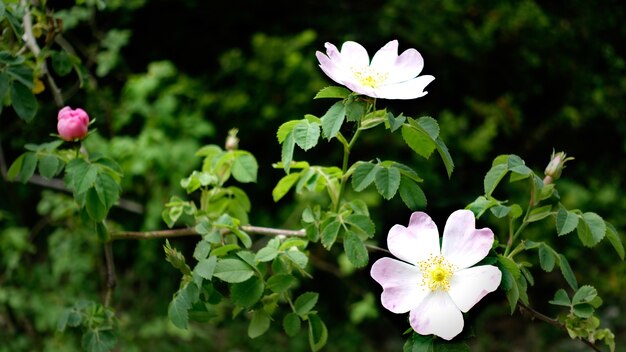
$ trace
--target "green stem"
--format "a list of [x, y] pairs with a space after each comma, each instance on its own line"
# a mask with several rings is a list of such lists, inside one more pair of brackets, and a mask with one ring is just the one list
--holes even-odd
[[534, 208], [538, 203], [535, 199], [535, 194], [536, 190], [533, 178], [530, 178], [531, 189], [528, 208], [527, 208], [522, 222], [519, 228], [513, 233], [513, 220], [510, 221], [509, 234], [509, 238], [505, 249], [504, 256], [512, 257], [513, 253], [510, 253], [512, 247], [515, 242], [521, 233], [527, 226], [529, 224], [528, 219], [529, 215]]
[[[344, 149], [342, 167], [342, 175], [345, 175], [348, 169], [349, 160], [349, 156], [352, 148], [361, 132], [359, 125], [356, 131], [352, 137], [349, 143], [341, 143], [344, 145]], [[347, 179], [346, 177], [342, 177], [340, 181], [340, 186], [336, 203], [334, 205], [333, 211], [338, 212], [344, 192], [345, 186]]]

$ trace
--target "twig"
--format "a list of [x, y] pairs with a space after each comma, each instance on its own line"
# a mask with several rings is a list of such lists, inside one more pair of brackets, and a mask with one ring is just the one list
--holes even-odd
[[[140, 231], [131, 231], [113, 232], [111, 235], [111, 240], [132, 239], [143, 240], [147, 239], [168, 238], [191, 236], [199, 235], [194, 228], [183, 228], [181, 229], [163, 230], [139, 232]], [[302, 237], [306, 236], [305, 230], [289, 230], [255, 226], [248, 225], [244, 226], [241, 226], [240, 229], [251, 234], [257, 234], [275, 236], [283, 236]]]
[[[32, 19], [27, 0], [21, 0], [20, 3], [25, 9], [23, 18], [24, 34], [22, 39], [24, 40], [29, 50], [37, 57], [40, 55], [41, 50], [34, 37]], [[46, 77], [53, 98], [57, 107], [64, 107], [64, 100], [62, 96], [61, 91], [56, 84], [53, 77], [47, 67], [46, 60], [43, 60], [41, 66], [41, 71]]]
[[[556, 319], [547, 316], [524, 304], [525, 303], [518, 302], [519, 307], [522, 314], [526, 313], [533, 319], [535, 318], [547, 323], [563, 331], [567, 332], [567, 328], [563, 323]], [[585, 339], [579, 339], [588, 346], [595, 351], [602, 352], [602, 350], [593, 343]]]
[[106, 284], [106, 288], [104, 302], [105, 307], [110, 305], [110, 303], [112, 294], [116, 284], [115, 264], [113, 259], [112, 246], [111, 242], [104, 243], [104, 249], [106, 269], [106, 278], [107, 276]]

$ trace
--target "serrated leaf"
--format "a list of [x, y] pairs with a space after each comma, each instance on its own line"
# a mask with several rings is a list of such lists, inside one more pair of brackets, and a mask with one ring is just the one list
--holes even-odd
[[429, 137], [426, 132], [423, 132], [408, 124], [404, 124], [401, 129], [401, 133], [404, 141], [413, 151], [424, 158], [428, 159], [432, 153], [437, 147], [436, 142]]
[[356, 214], [351, 214], [344, 219], [344, 222], [349, 225], [351, 225], [351, 229], [360, 233], [364, 234], [368, 237], [372, 237], [375, 232], [375, 224], [368, 215]]
[[572, 305], [575, 305], [583, 303], [589, 303], [593, 301], [597, 296], [597, 291], [594, 286], [586, 285], [582, 285], [576, 292], [572, 298]]
[[106, 216], [108, 209], [101, 201], [95, 188], [89, 188], [86, 193], [85, 201], [85, 205], [87, 212], [92, 219], [97, 222], [102, 221]]
[[287, 314], [286, 314], [283, 320], [283, 328], [286, 334], [291, 337], [295, 336], [301, 329], [301, 320], [298, 315], [292, 312], [291, 312]]
[[579, 218], [577, 214], [568, 210], [564, 208], [560, 208], [556, 216], [556, 228], [558, 236], [562, 236], [571, 232], [578, 226]]
[[38, 107], [38, 103], [35, 97], [30, 88], [21, 83], [14, 81], [10, 88], [11, 102], [14, 109], [18, 116], [24, 121], [29, 122], [33, 119], [37, 111]]
[[360, 192], [370, 185], [374, 181], [376, 173], [381, 167], [377, 165], [369, 162], [360, 162], [358, 166], [355, 169], [352, 175], [352, 186], [355, 191]]
[[291, 166], [291, 162], [292, 164], [295, 142], [292, 132], [288, 133], [283, 142], [281, 150], [281, 161], [283, 164], [283, 168], [286, 173], [289, 173]]
[[295, 125], [292, 132], [294, 137], [295, 143], [301, 148], [306, 151], [314, 147], [318, 142], [320, 134], [320, 125], [316, 123], [311, 123], [307, 120], [302, 120], [296, 125]]
[[509, 272], [514, 279], [516, 280], [520, 277], [521, 273], [521, 272], [518, 265], [511, 259], [507, 257], [500, 255], [499, 254], [497, 258], [498, 260], [499, 266]]
[[606, 227], [606, 236], [607, 238], [610, 242], [620, 258], [620, 259], [624, 260], [625, 252], [624, 247], [620, 237], [616, 229], [610, 223], [606, 222], [605, 221]]
[[552, 249], [544, 244], [539, 247], [538, 252], [539, 259], [540, 265], [543, 270], [547, 272], [551, 272], [553, 270], [556, 263], [556, 257]]
[[[213, 276], [216, 267], [217, 261], [217, 257], [212, 255], [207, 258], [199, 261], [194, 269], [194, 272], [203, 278], [207, 280], [211, 280]], [[205, 243], [207, 242], [202, 242]]]
[[369, 256], [366, 248], [361, 239], [356, 235], [352, 232], [349, 232], [345, 235], [343, 244], [345, 252], [349, 260], [354, 266], [358, 268], [363, 267], [368, 263]]
[[291, 173], [281, 178], [275, 187], [272, 191], [273, 200], [276, 202], [286, 195], [300, 177], [302, 173]]
[[326, 113], [321, 118], [321, 122], [322, 130], [324, 138], [329, 139], [329, 140], [337, 135], [344, 121], [345, 117], [345, 106], [343, 102], [339, 101], [332, 105]]
[[256, 276], [252, 276], [252, 277], [245, 281], [244, 282], [231, 284], [230, 289], [231, 297], [232, 301], [236, 304], [247, 308], [251, 307], [260, 300], [263, 294], [265, 288], [264, 284], [262, 280]]
[[291, 120], [282, 124], [277, 131], [277, 138], [278, 142], [282, 144], [286, 139], [289, 133], [291, 133], [293, 129], [296, 125], [300, 123], [300, 120]]
[[321, 319], [317, 314], [311, 314], [308, 319], [309, 325], [309, 340], [310, 348], [312, 352], [316, 352], [322, 349], [325, 345], [327, 341], [328, 335], [327, 327]]
[[502, 218], [506, 216], [510, 213], [511, 209], [510, 207], [499, 204], [491, 208], [490, 209], [491, 213], [498, 218]]
[[426, 197], [424, 193], [417, 183], [412, 180], [408, 178], [403, 176], [399, 187], [399, 193], [403, 201], [408, 208], [412, 210], [422, 209], [426, 207], [427, 203]]
[[433, 336], [426, 336], [420, 335], [414, 332], [407, 340], [403, 346], [403, 352], [435, 352], [434, 345], [434, 340]]
[[115, 346], [117, 342], [117, 338], [114, 331], [106, 329], [91, 329], [86, 331], [83, 335], [81, 339], [81, 345], [84, 350], [91, 352], [108, 352], [112, 350]]
[[248, 336], [253, 339], [262, 335], [269, 329], [270, 325], [270, 318], [269, 314], [262, 309], [254, 310], [252, 318], [248, 327]]
[[187, 329], [189, 318], [188, 311], [197, 300], [198, 299], [199, 291], [196, 285], [190, 282], [178, 291], [174, 296], [168, 307], [168, 317], [173, 324], [179, 328], [183, 329]]
[[546, 205], [541, 207], [533, 209], [529, 214], [527, 221], [529, 222], [533, 222], [541, 220], [553, 214], [551, 211], [552, 211], [552, 205]]
[[23, 154], [24, 156], [19, 174], [19, 178], [22, 183], [26, 183], [30, 179], [34, 173], [37, 165], [38, 160], [35, 153], [30, 152]]
[[439, 154], [445, 166], [448, 177], [450, 178], [452, 173], [454, 169], [454, 163], [447, 147], [441, 138], [437, 138], [436, 143], [436, 147]]
[[267, 288], [277, 293], [281, 293], [287, 291], [290, 287], [294, 286], [297, 282], [296, 278], [290, 274], [276, 274], [272, 276], [267, 280]]
[[565, 256], [561, 254], [559, 254], [558, 259], [559, 257], [558, 263], [560, 267], [561, 272], [566, 281], [572, 289], [577, 290], [578, 288], [578, 284], [574, 273]]
[[582, 214], [582, 218], [577, 227], [579, 237], [584, 245], [588, 247], [593, 247], [603, 239], [606, 233], [606, 225], [604, 221], [600, 216], [595, 213], [591, 212], [586, 213]]
[[253, 269], [247, 264], [243, 261], [238, 259], [232, 258], [227, 258], [218, 261], [215, 268], [213, 275], [226, 282], [233, 283], [237, 283], [245, 281], [251, 277], [254, 273]]
[[308, 258], [307, 255], [299, 251], [295, 250], [290, 250], [285, 252], [285, 255], [295, 264], [301, 269], [305, 268], [308, 262]]
[[41, 175], [46, 178], [50, 178], [54, 177], [57, 173], [59, 169], [61, 162], [57, 156], [51, 154], [47, 154], [42, 156], [39, 160], [38, 165], [38, 170]]
[[419, 126], [429, 135], [432, 140], [436, 140], [439, 136], [439, 132], [440, 132], [439, 126], [436, 120], [429, 116], [425, 116], [418, 118], [416, 121]]
[[466, 209], [471, 210], [477, 218], [483, 215], [486, 210], [490, 209], [490, 208], [499, 204], [497, 201], [492, 198], [487, 198], [483, 196], [479, 196], [471, 203], [466, 206]]
[[504, 176], [505, 176], [508, 171], [508, 167], [507, 164], [497, 164], [492, 166], [485, 176], [483, 181], [484, 185], [484, 191], [486, 196], [490, 196]]
[[347, 121], [353, 122], [358, 121], [364, 116], [366, 107], [366, 103], [360, 100], [348, 99], [346, 106], [346, 115]]
[[341, 223], [335, 219], [331, 220], [322, 228], [321, 237], [321, 243], [326, 249], [330, 249], [336, 240], [341, 226]]
[[337, 98], [344, 99], [348, 97], [351, 92], [347, 89], [343, 87], [339, 86], [331, 86], [323, 88], [315, 95], [314, 99], [327, 98]]
[[375, 177], [375, 184], [378, 191], [383, 197], [388, 200], [392, 198], [396, 193], [400, 185], [401, 177], [400, 171], [396, 168], [390, 167], [392, 168], [382, 168], [376, 172]]
[[265, 262], [273, 260], [278, 254], [278, 250], [275, 248], [268, 246], [262, 248], [256, 253], [255, 257], [255, 261], [260, 262]]
[[294, 303], [294, 309], [295, 313], [302, 317], [304, 317], [311, 311], [318, 301], [319, 295], [317, 292], [305, 292], [296, 299]]
[[121, 188], [119, 184], [107, 173], [99, 173], [95, 182], [95, 189], [100, 201], [104, 204], [107, 209], [109, 209], [118, 201]]
[[258, 169], [258, 164], [256, 160], [253, 155], [248, 152], [242, 151], [235, 151], [235, 159], [233, 160], [232, 167], [231, 171], [234, 178], [238, 181], [242, 183], [256, 182]]
[[563, 289], [559, 289], [555, 294], [553, 300], [549, 301], [550, 304], [569, 307], [571, 303], [566, 291]]
[[392, 132], [394, 132], [403, 126], [406, 121], [406, 117], [402, 115], [402, 114], [396, 117], [395, 118], [393, 114], [389, 112], [387, 114], [387, 121], [389, 128]]

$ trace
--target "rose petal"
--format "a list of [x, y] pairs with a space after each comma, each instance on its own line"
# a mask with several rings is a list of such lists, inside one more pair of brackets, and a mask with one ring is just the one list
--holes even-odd
[[447, 340], [450, 340], [459, 334], [463, 329], [464, 323], [462, 314], [447, 293], [443, 292], [433, 292], [424, 299], [419, 306], [410, 311], [409, 320], [413, 329], [420, 334], [425, 335], [433, 334]]
[[484, 258], [488, 253], [492, 246], [494, 239], [494, 233], [488, 228], [476, 229], [474, 214], [468, 210], [458, 210], [451, 214], [446, 223], [444, 230], [442, 244], [442, 255], [455, 266], [457, 270], [467, 268], [475, 264]]
[[366, 49], [358, 43], [351, 41], [346, 41], [342, 46], [341, 51], [342, 65], [349, 70], [350, 66], [359, 68], [361, 67], [365, 67], [369, 65], [369, 56]]
[[413, 99], [421, 97], [427, 94], [424, 90], [427, 85], [435, 79], [434, 76], [428, 75], [423, 75], [404, 82], [386, 85], [379, 87], [376, 91], [379, 98], [390, 99]]
[[412, 264], [416, 264], [420, 261], [427, 259], [431, 255], [440, 255], [439, 242], [439, 236], [437, 226], [427, 214], [423, 212], [414, 212], [411, 216], [408, 228], [401, 225], [395, 225], [390, 229], [387, 240], [388, 247], [391, 253], [398, 258]]
[[[417, 77], [422, 70], [424, 65], [424, 61], [420, 53], [414, 49], [408, 49], [398, 56], [391, 70], [389, 70], [389, 76], [387, 80], [388, 84], [403, 82]], [[425, 84], [431, 83], [429, 82]]]
[[[394, 65], [395, 65], [398, 58], [398, 40], [393, 40], [388, 43], [376, 52], [372, 60], [370, 65], [373, 70], [380, 72], [390, 72]], [[416, 77], [413, 76], [409, 78]]]
[[329, 57], [318, 51], [316, 55], [320, 64], [319, 66], [326, 75], [336, 82], [340, 84], [344, 84], [343, 82], [345, 78], [345, 71], [340, 67], [331, 59]]
[[490, 265], [484, 265], [465, 269], [455, 272], [452, 277], [450, 283], [450, 288], [448, 292], [452, 300], [462, 312], [466, 312], [482, 299], [485, 295], [496, 290], [500, 284], [502, 273], [497, 267]]
[[373, 279], [379, 283], [383, 288], [381, 296], [381, 302], [384, 307], [394, 313], [405, 313], [418, 306], [423, 299], [429, 292], [423, 289], [418, 283], [421, 278], [420, 270], [415, 266], [390, 258], [382, 258], [373, 263], [370, 273]]

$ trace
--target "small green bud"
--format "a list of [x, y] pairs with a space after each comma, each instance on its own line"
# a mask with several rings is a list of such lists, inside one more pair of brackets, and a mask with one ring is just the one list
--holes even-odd
[[239, 142], [239, 138], [237, 137], [238, 129], [234, 128], [229, 131], [228, 136], [225, 143], [225, 149], [228, 150], [237, 150], [238, 148]]
[[575, 159], [572, 157], [567, 157], [566, 152], [557, 152], [559, 153], [552, 152], [551, 160], [547, 166], [544, 172], [546, 177], [544, 180], [544, 184], [548, 184], [551, 183], [559, 178], [562, 172], [565, 167], [565, 163], [570, 160]]

